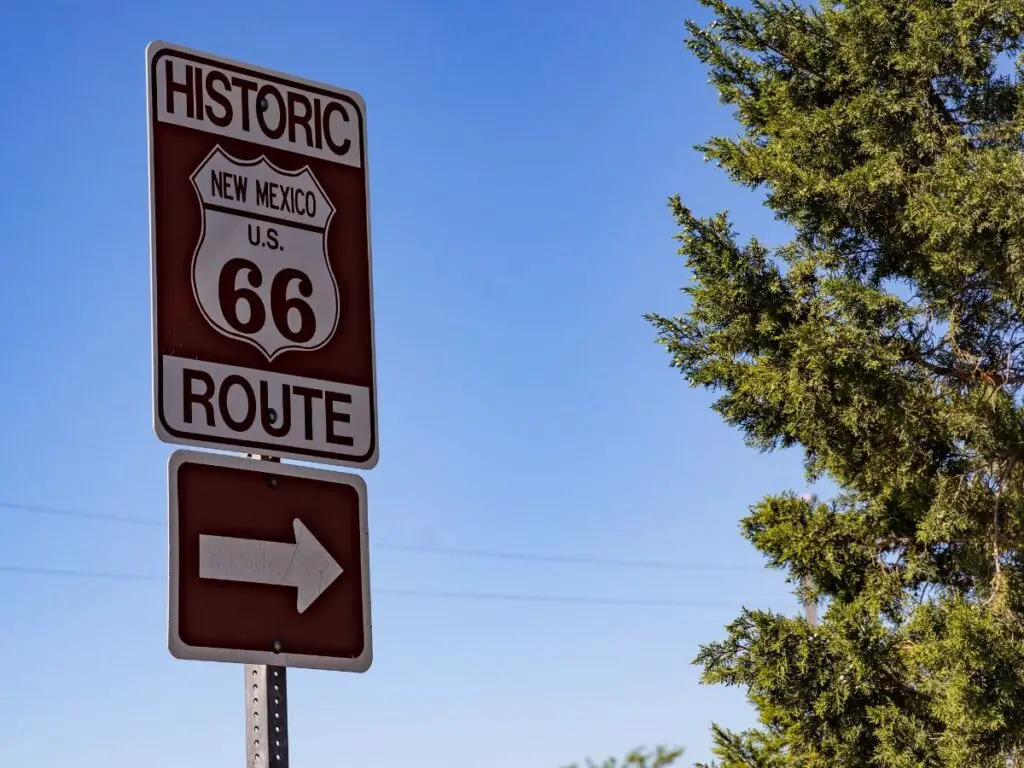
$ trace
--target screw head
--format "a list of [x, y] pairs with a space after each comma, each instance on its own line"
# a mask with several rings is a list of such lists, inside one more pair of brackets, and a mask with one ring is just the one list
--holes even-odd
[[264, 112], [268, 109], [269, 103], [266, 97], [260, 97], [257, 101], [257, 107], [260, 112]]
[[278, 478], [273, 475], [269, 475], [267, 479], [267, 483], [271, 489], [276, 489], [278, 485]]
[[270, 424], [275, 424], [277, 420], [278, 415], [275, 409], [271, 408], [267, 412], [267, 417]]
[[278, 640], [274, 640], [272, 643], [273, 651], [276, 653], [280, 652], [282, 648], [282, 643]]

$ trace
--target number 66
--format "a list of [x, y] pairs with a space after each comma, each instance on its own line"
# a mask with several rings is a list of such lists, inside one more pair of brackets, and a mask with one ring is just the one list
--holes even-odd
[[[227, 323], [241, 334], [254, 335], [262, 329], [266, 322], [266, 310], [262, 298], [253, 288], [259, 288], [263, 283], [263, 275], [257, 264], [243, 258], [232, 258], [224, 266], [218, 279], [218, 294], [221, 310]], [[270, 314], [275, 327], [285, 339], [298, 344], [308, 342], [316, 333], [316, 317], [310, 305], [300, 297], [288, 298], [287, 291], [292, 282], [296, 282], [299, 294], [307, 299], [312, 295], [313, 285], [308, 275], [294, 268], [285, 268], [276, 273], [271, 284], [270, 293]], [[239, 316], [239, 302], [244, 302], [248, 309], [248, 319], [243, 322]], [[298, 328], [292, 330], [288, 317], [293, 309], [298, 315]], [[237, 287], [238, 277], [244, 270], [249, 287]]]

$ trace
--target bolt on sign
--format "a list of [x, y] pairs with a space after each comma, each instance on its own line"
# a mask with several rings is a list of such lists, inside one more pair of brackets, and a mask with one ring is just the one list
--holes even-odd
[[169, 649], [176, 658], [356, 672], [365, 672], [372, 662], [366, 490], [364, 479], [349, 473], [178, 449], [169, 460], [170, 581], [169, 586]]
[[148, 78], [155, 431], [164, 442], [250, 452], [364, 468], [374, 467], [378, 456], [365, 108], [359, 95], [159, 42], [147, 47]]

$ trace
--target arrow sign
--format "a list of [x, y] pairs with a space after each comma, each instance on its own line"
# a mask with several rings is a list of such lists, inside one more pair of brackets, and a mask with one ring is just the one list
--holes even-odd
[[343, 573], [343, 569], [298, 518], [293, 521], [295, 544], [208, 535], [199, 535], [200, 563], [200, 578], [218, 580], [291, 587], [297, 588], [297, 611], [301, 614]]

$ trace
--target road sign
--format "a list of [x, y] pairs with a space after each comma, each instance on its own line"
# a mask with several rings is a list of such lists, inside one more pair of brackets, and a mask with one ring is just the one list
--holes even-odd
[[180, 449], [172, 454], [169, 465], [170, 531], [169, 649], [176, 658], [361, 672], [369, 668], [372, 657], [365, 482], [353, 474]]
[[365, 112], [363, 101], [357, 94], [159, 42], [147, 48], [150, 170], [151, 272], [153, 312], [154, 426], [163, 441], [370, 468], [376, 464], [378, 455]]

